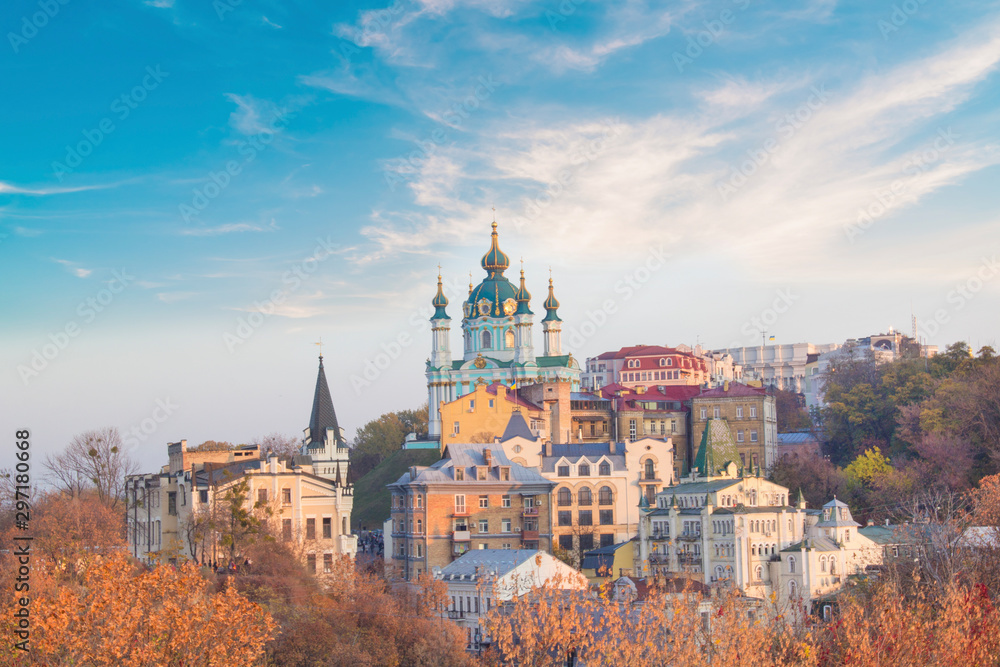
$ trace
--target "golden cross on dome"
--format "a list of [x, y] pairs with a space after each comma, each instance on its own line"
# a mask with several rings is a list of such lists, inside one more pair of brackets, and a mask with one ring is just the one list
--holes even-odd
[[438, 277], [441, 278], [441, 272], [442, 268], [441, 264], [438, 264], [439, 273]]

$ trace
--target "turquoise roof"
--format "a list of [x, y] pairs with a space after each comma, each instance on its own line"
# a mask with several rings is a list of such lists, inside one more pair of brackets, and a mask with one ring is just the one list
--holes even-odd
[[740, 458], [728, 424], [724, 419], [708, 419], [693, 466], [698, 468], [699, 474], [709, 476], [717, 474], [720, 469], [728, 463], [732, 462], [739, 466]]
[[[509, 267], [509, 257], [499, 249], [498, 242], [497, 226], [494, 221], [490, 250], [482, 257], [482, 265], [488, 276], [476, 287], [471, 290], [467, 302], [469, 306], [467, 310], [467, 319], [473, 319], [486, 316], [493, 317], [502, 317], [513, 314], [516, 307], [517, 297], [519, 292], [502, 273]], [[504, 311], [504, 304], [510, 299], [512, 307], [508, 313]]]
[[432, 301], [432, 305], [436, 308], [435, 312], [431, 319], [433, 320], [442, 319], [452, 319], [447, 314], [445, 309], [449, 302], [443, 292], [442, 279], [439, 273], [438, 280], [438, 286], [437, 293]]
[[523, 267], [520, 273], [520, 286], [515, 297], [518, 303], [517, 314], [533, 314], [529, 308], [529, 304], [531, 296], [530, 292], [526, 288]]
[[554, 291], [552, 278], [550, 276], [549, 283], [549, 287], [548, 296], [543, 305], [547, 312], [543, 322], [552, 321], [561, 321], [556, 311], [560, 304], [554, 295]]

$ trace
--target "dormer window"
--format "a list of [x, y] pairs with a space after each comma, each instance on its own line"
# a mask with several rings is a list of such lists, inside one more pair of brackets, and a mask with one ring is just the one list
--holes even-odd
[[510, 468], [506, 466], [500, 466], [499, 470], [500, 481], [510, 481]]
[[465, 472], [463, 468], [456, 467], [454, 470], [454, 479], [457, 481], [464, 481], [465, 477]]
[[477, 481], [484, 481], [487, 479], [487, 475], [488, 469], [484, 466], [476, 466]]

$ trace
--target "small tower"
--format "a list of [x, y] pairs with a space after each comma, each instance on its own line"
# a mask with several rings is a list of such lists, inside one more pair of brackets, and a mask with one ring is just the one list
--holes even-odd
[[[437, 293], [432, 301], [435, 311], [430, 319], [432, 331], [432, 347], [431, 354], [428, 364], [431, 370], [435, 371], [443, 369], [450, 370], [452, 365], [452, 359], [450, 347], [450, 323], [451, 319], [445, 311], [449, 301], [444, 294], [442, 280], [439, 266], [438, 285]], [[440, 414], [438, 408], [441, 402], [448, 402], [454, 399], [452, 395], [452, 386], [448, 383], [434, 382], [428, 384], [429, 433], [440, 433]]]
[[554, 295], [553, 281], [550, 275], [549, 282], [548, 296], [543, 305], [547, 312], [545, 317], [542, 321], [544, 340], [544, 356], [561, 356], [561, 320], [557, 313], [559, 302]]
[[316, 474], [331, 480], [338, 480], [341, 484], [348, 479], [349, 450], [335, 412], [325, 373], [322, 354], [319, 358], [319, 367], [309, 425], [304, 431], [301, 454], [310, 456]]
[[533, 314], [529, 307], [531, 296], [530, 292], [526, 288], [523, 264], [520, 273], [520, 286], [516, 294], [517, 308], [514, 316], [515, 334], [515, 351], [514, 362], [518, 364], [534, 361], [534, 354], [532, 336], [532, 318]]

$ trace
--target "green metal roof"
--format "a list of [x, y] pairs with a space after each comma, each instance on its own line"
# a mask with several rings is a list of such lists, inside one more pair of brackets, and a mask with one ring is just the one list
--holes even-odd
[[723, 419], [712, 418], [707, 422], [698, 451], [692, 466], [698, 468], [699, 474], [714, 475], [730, 461], [739, 466], [740, 457], [727, 421]]

